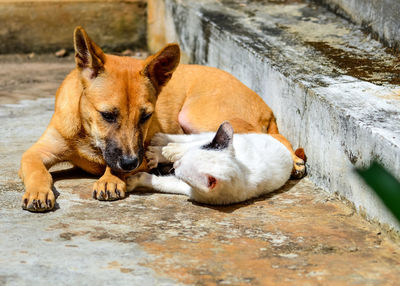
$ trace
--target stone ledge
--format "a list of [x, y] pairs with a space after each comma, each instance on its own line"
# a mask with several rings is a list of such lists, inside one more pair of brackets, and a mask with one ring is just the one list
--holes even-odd
[[354, 203], [357, 209], [364, 211], [369, 219], [376, 219], [390, 227], [400, 230], [400, 226], [378, 199], [353, 173], [353, 166], [367, 166], [373, 159], [377, 159], [400, 179], [400, 131], [398, 123], [400, 119], [400, 73], [398, 59], [387, 51], [379, 42], [370, 39], [357, 27], [318, 6], [302, 1], [290, 1], [286, 4], [252, 1], [223, 1], [209, 0], [195, 1], [153, 0], [149, 2], [148, 42], [151, 49], [155, 50], [167, 42], [179, 41], [188, 61], [217, 67], [232, 73], [248, 86], [260, 94], [272, 108], [277, 117], [280, 130], [296, 146], [303, 146], [308, 156], [309, 178], [318, 185], [332, 193], [338, 193]]
[[328, 6], [331, 10], [340, 15], [342, 15], [361, 25], [382, 40], [390, 47], [400, 52], [400, 2], [396, 0], [378, 1], [348, 0], [314, 0]]

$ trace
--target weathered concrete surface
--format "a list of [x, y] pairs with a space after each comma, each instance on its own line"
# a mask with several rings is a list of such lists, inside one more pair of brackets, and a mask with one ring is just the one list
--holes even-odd
[[385, 42], [390, 47], [400, 52], [400, 2], [396, 0], [373, 1], [355, 0], [315, 0], [315, 2], [323, 3], [336, 13], [340, 15], [344, 16], [361, 25]]
[[74, 60], [72, 56], [64, 58], [56, 58], [55, 56], [46, 54], [47, 55], [36, 55], [30, 60], [27, 55], [0, 55], [0, 104], [11, 103], [16, 103], [23, 99], [34, 99], [40, 97], [54, 97], [55, 92], [67, 73], [74, 68]]
[[128, 48], [146, 48], [146, 0], [88, 1], [62, 0], [53, 1], [33, 0], [22, 1], [18, 0], [0, 0], [0, 7], [0, 49], [0, 53], [37, 52], [41, 53], [48, 52], [53, 52], [61, 48], [72, 50], [73, 46], [72, 37], [74, 28], [79, 25], [83, 26], [94, 40], [106, 50], [122, 50]]
[[[241, 285], [395, 285], [400, 275], [400, 248], [372, 225], [365, 221], [349, 207], [314, 186], [309, 180], [291, 181], [278, 192], [243, 204], [224, 207], [210, 207], [193, 203], [183, 196], [162, 194], [134, 193], [124, 200], [111, 202], [102, 202], [91, 199], [91, 185], [96, 179], [84, 173], [65, 166], [55, 168], [53, 175], [58, 196], [56, 211], [45, 213], [31, 213], [20, 209], [20, 200], [23, 193], [23, 186], [17, 175], [21, 155], [43, 132], [53, 112], [54, 98], [40, 98], [0, 106], [1, 129], [0, 146], [0, 285], [217, 285], [229, 284]], [[58, 75], [51, 64], [41, 64], [41, 73], [48, 71], [47, 81], [43, 80], [42, 85], [52, 85], [56, 83], [63, 70], [66, 75], [70, 66], [60, 67]], [[1, 82], [0, 89], [4, 93], [13, 91]], [[19, 63], [22, 72], [29, 69], [29, 63]], [[16, 77], [15, 81], [24, 86], [24, 78]], [[50, 89], [37, 96], [49, 96]]]
[[[389, 228], [400, 230], [400, 226], [375, 195], [353, 173], [354, 166], [365, 167], [375, 158], [400, 179], [400, 68], [399, 59], [386, 51], [382, 44], [367, 37], [362, 30], [323, 8], [304, 1], [226, 1], [207, 0], [197, 1], [151, 0], [148, 7], [159, 7], [148, 12], [149, 18], [157, 21], [149, 22], [149, 44], [154, 44], [153, 49], [165, 44], [157, 41], [179, 42], [189, 61], [217, 67], [232, 73], [247, 85], [261, 95], [274, 111], [280, 130], [296, 146], [304, 146], [308, 159], [309, 178], [319, 186], [332, 193], [339, 193], [349, 200], [370, 219], [376, 219]], [[157, 25], [158, 20], [165, 24], [164, 29], [153, 29], [151, 25]]]

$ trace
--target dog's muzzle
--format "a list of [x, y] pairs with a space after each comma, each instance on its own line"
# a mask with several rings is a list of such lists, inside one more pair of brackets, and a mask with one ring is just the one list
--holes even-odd
[[125, 156], [121, 156], [120, 161], [119, 159], [118, 165], [122, 171], [128, 172], [133, 170], [140, 166], [140, 165], [142, 162], [142, 160], [141, 159], [137, 157]]
[[128, 172], [132, 171], [141, 165], [144, 156], [143, 152], [143, 148], [139, 148], [138, 153], [134, 154], [124, 153], [115, 141], [109, 139], [106, 143], [106, 147], [103, 153], [104, 158], [108, 166], [115, 171], [124, 172]]

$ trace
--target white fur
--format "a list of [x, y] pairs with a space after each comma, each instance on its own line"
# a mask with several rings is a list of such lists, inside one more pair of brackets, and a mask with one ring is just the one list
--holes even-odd
[[[234, 134], [233, 143], [223, 150], [207, 150], [200, 148], [213, 140], [215, 133], [200, 133], [202, 134], [181, 135], [157, 134], [152, 141], [152, 145], [156, 144], [158, 146], [150, 146], [146, 155], [154, 168], [158, 163], [174, 162], [175, 175], [161, 177], [145, 173], [139, 173], [128, 178], [128, 189], [132, 190], [140, 186], [149, 187], [161, 192], [183, 194], [188, 196], [195, 201], [211, 204], [227, 204], [241, 202], [273, 191], [284, 185], [289, 178], [293, 167], [293, 161], [290, 153], [286, 147], [277, 140], [267, 134]], [[217, 182], [215, 187], [211, 189], [208, 186], [208, 174], [216, 178]]]

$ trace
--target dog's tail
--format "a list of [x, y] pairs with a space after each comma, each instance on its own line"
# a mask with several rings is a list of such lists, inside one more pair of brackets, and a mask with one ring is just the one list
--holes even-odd
[[300, 158], [304, 161], [304, 164], [307, 160], [307, 157], [303, 148], [297, 148], [295, 151], [295, 155]]

